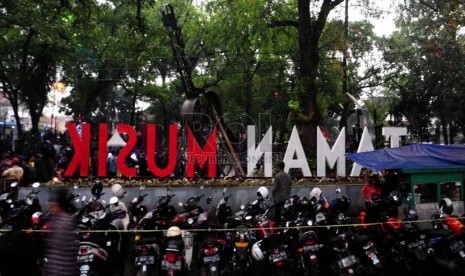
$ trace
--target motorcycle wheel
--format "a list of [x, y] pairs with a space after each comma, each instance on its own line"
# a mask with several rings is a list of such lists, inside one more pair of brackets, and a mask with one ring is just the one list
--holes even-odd
[[158, 274], [153, 267], [146, 268], [148, 269], [145, 271], [142, 270], [142, 266], [141, 268], [139, 268], [136, 274], [136, 276], [154, 276], [158, 275]]
[[277, 268], [272, 271], [272, 275], [275, 276], [286, 276], [288, 275], [285, 269], [286, 268], [279, 267], [281, 268]]
[[221, 273], [220, 272], [218, 265], [217, 266], [216, 264], [215, 269], [211, 269], [211, 267], [201, 266], [200, 269], [200, 275], [203, 276], [220, 276]]

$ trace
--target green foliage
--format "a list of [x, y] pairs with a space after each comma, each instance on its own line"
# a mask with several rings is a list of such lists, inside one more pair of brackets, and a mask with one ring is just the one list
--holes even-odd
[[464, 66], [463, 46], [464, 37], [458, 31], [465, 21], [461, 12], [463, 5], [456, 1], [439, 2], [433, 1], [423, 1], [422, 3], [408, 2], [401, 6], [400, 14], [397, 20], [399, 31], [386, 41], [385, 58], [390, 73], [387, 77], [389, 88], [396, 92], [395, 110], [407, 118], [410, 130], [416, 140], [440, 142], [437, 135], [430, 129], [434, 127], [433, 118], [438, 120], [437, 126], [441, 125], [445, 129], [450, 128], [450, 133], [443, 132], [444, 144], [452, 143], [458, 128], [464, 129], [463, 117], [460, 112], [463, 96], [462, 90]]

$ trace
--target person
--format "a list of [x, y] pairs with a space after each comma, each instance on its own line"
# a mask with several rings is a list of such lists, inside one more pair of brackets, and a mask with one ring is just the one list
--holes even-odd
[[5, 170], [2, 174], [2, 175], [5, 179], [9, 179], [18, 181], [18, 182], [22, 179], [24, 172], [23, 167], [22, 169], [19, 165], [20, 161], [18, 157], [14, 157], [12, 160], [12, 167], [9, 168]]
[[362, 187], [361, 192], [361, 198], [365, 201], [366, 211], [366, 220], [371, 222], [374, 221], [381, 206], [379, 206], [382, 198], [381, 181], [379, 174], [375, 173], [372, 173], [366, 184]]
[[362, 198], [366, 201], [364, 202], [370, 202], [372, 199], [373, 195], [380, 196], [381, 196], [381, 180], [378, 174], [376, 173], [372, 173], [366, 184], [362, 187], [361, 194]]
[[116, 152], [112, 150], [108, 153], [107, 160], [108, 172], [108, 176], [115, 177], [117, 174], [117, 169], [116, 156]]
[[383, 198], [388, 198], [388, 197], [390, 193], [399, 189], [399, 184], [398, 177], [396, 172], [392, 170], [383, 170], [382, 173], [383, 177], [383, 182], [381, 186], [381, 193]]
[[282, 210], [286, 200], [290, 198], [292, 185], [292, 179], [289, 173], [284, 171], [285, 165], [282, 161], [277, 164], [278, 171], [274, 178], [273, 185], [272, 195], [274, 203], [274, 208], [275, 222], [278, 227], [282, 226], [281, 225], [281, 216]]
[[27, 157], [23, 157], [22, 160], [21, 166], [23, 169], [23, 175], [22, 184], [23, 186], [27, 186], [33, 183], [34, 182], [35, 170], [30, 164]]
[[60, 188], [60, 189], [53, 190], [49, 202], [49, 214], [46, 222], [50, 231], [45, 234], [44, 244], [45, 248], [45, 257], [47, 261], [44, 265], [42, 272], [42, 275], [51, 276], [72, 276], [79, 275], [76, 261], [78, 250], [78, 236], [76, 231], [77, 225], [75, 218], [66, 212], [70, 203], [68, 191], [65, 189]]

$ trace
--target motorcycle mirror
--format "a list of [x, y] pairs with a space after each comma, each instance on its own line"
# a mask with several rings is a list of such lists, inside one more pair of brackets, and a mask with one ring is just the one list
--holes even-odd
[[210, 195], [207, 199], [207, 204], [211, 204], [213, 200], [213, 199]]
[[36, 182], [32, 184], [32, 188], [38, 188], [40, 185], [40, 183], [38, 182]]
[[111, 197], [109, 202], [111, 205], [115, 205], [117, 204], [119, 200], [118, 197], [114, 196], [112, 197]]

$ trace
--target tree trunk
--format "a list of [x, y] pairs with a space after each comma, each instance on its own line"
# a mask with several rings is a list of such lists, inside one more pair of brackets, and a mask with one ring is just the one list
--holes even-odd
[[311, 152], [316, 152], [316, 128], [320, 125], [322, 117], [317, 102], [317, 95], [318, 93], [316, 84], [317, 70], [320, 62], [319, 51], [319, 41], [329, 14], [335, 7], [345, 0], [324, 0], [316, 18], [312, 17], [310, 11], [310, 0], [298, 0], [298, 33], [299, 59], [300, 69], [297, 76], [299, 80], [299, 91], [300, 109], [301, 113], [298, 123], [298, 127], [302, 136], [307, 138], [302, 140], [302, 145]]
[[441, 120], [442, 132], [444, 143], [446, 145], [450, 144], [449, 143], [449, 138], [447, 125], [448, 125], [446, 121], [445, 120]]

